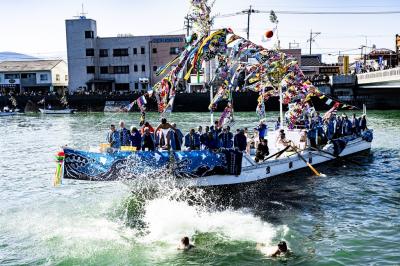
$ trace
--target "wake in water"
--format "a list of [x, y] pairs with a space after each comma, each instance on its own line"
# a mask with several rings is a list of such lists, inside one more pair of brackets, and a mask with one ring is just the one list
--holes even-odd
[[120, 221], [135, 232], [135, 242], [147, 245], [153, 245], [157, 243], [162, 243], [173, 249], [178, 245], [180, 239], [184, 236], [189, 236], [197, 247], [212, 246], [220, 244], [227, 245], [239, 242], [251, 243], [255, 250], [256, 243], [264, 243], [267, 248], [275, 246], [274, 242], [287, 234], [288, 230], [286, 226], [274, 226], [258, 218], [248, 209], [234, 209], [228, 205], [221, 205], [219, 199], [224, 196], [229, 197], [229, 193], [221, 196], [220, 191], [176, 187], [176, 180], [166, 170], [164, 174], [150, 175], [141, 174], [140, 178], [123, 182], [131, 192], [129, 196], [123, 199], [119, 205], [112, 212], [112, 216]]

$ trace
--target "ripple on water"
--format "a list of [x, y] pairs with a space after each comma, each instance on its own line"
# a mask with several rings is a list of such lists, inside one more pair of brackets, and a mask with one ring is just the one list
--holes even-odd
[[[327, 176], [321, 177], [310, 176], [308, 171], [270, 180], [261, 184], [233, 190], [220, 198], [211, 196], [217, 207], [213, 208], [203, 208], [167, 198], [146, 199], [146, 214], [143, 219], [147, 225], [147, 234], [138, 235], [137, 229], [127, 226], [122, 216], [114, 215], [130, 195], [130, 188], [118, 182], [94, 183], [68, 180], [59, 188], [50, 187], [54, 168], [53, 157], [59, 146], [67, 144], [72, 147], [85, 148], [96, 145], [104, 140], [107, 125], [123, 119], [130, 125], [132, 121], [139, 121], [139, 114], [79, 114], [71, 116], [54, 116], [30, 115], [1, 120], [6, 129], [0, 132], [0, 264], [121, 264], [175, 265], [196, 264], [215, 265], [270, 264], [307, 265], [325, 264], [363, 265], [367, 264], [392, 265], [399, 262], [400, 220], [400, 138], [400, 111], [368, 112], [369, 122], [375, 133], [371, 153], [366, 157], [356, 157], [364, 166], [356, 166], [349, 163], [344, 167], [337, 162], [317, 168]], [[289, 258], [276, 260], [267, 257], [255, 248], [256, 242], [264, 242], [271, 246], [281, 239], [285, 239], [295, 254]], [[168, 119], [176, 121], [185, 132], [194, 125], [208, 123], [210, 117], [205, 113], [173, 113]], [[198, 250], [192, 253], [179, 253], [175, 247], [181, 236], [187, 234], [194, 240]], [[257, 120], [253, 113], [237, 113], [236, 124], [252, 128]], [[156, 125], [158, 114], [149, 114], [148, 118]], [[272, 121], [277, 113], [268, 113]]]

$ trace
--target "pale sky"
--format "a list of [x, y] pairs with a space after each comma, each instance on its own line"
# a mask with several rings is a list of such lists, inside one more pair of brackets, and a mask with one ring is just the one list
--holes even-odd
[[[78, 0], [0, 0], [0, 34], [0, 51], [10, 51], [29, 54], [39, 57], [59, 57], [66, 59], [65, 19], [71, 19], [80, 12], [82, 2], [88, 17], [97, 21], [98, 35], [102, 37], [108, 37], [128, 33], [135, 35], [168, 34], [184, 33], [183, 26], [183, 18], [189, 10], [189, 0]], [[290, 42], [295, 41], [299, 43], [303, 53], [309, 53], [307, 40], [311, 29], [316, 32], [321, 32], [313, 44], [313, 53], [322, 53], [325, 61], [332, 61], [340, 50], [342, 54], [359, 54], [361, 44], [370, 46], [374, 44], [379, 48], [387, 48], [394, 49], [395, 34], [400, 32], [400, 14], [370, 15], [296, 15], [278, 14], [279, 23], [278, 28], [282, 48], [288, 48]], [[224, 14], [237, 12], [247, 8], [252, 5], [255, 10], [326, 11], [389, 11], [400, 10], [400, 0], [335, 0], [329, 1], [309, 0], [217, 0], [212, 10], [214, 14]], [[276, 42], [275, 38], [269, 43], [261, 43], [261, 39], [264, 32], [272, 28], [269, 18], [269, 14], [254, 14], [251, 18], [251, 29], [250, 40], [270, 47]], [[247, 15], [216, 19], [214, 28], [230, 27], [239, 35], [246, 37]]]

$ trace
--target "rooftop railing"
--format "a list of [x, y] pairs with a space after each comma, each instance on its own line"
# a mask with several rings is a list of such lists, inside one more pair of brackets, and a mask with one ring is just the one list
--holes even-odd
[[357, 74], [358, 84], [364, 84], [371, 83], [384, 82], [396, 80], [400, 80], [400, 67], [396, 67], [396, 68], [389, 69], [378, 71], [360, 74]]

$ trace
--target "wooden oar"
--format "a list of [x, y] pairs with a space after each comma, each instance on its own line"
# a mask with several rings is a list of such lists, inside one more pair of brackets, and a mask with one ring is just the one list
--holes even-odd
[[297, 154], [306, 164], [312, 171], [315, 175], [319, 176], [321, 175], [307, 160], [298, 152], [296, 147], [295, 146], [291, 146], [293, 149]]
[[290, 146], [287, 146], [287, 147], [280, 151], [279, 151], [276, 153], [272, 155], [271, 155], [263, 160], [264, 161], [265, 161], [275, 156], [279, 157], [279, 156], [287, 150]]
[[347, 158], [347, 159], [344, 158], [340, 156], [332, 154], [332, 153], [326, 151], [313, 147], [310, 148], [317, 151], [318, 151], [322, 153], [324, 153], [333, 157], [342, 161], [343, 162], [347, 162], [347, 161], [357, 165], [360, 166], [364, 166], [364, 165], [357, 162], [353, 160]]

